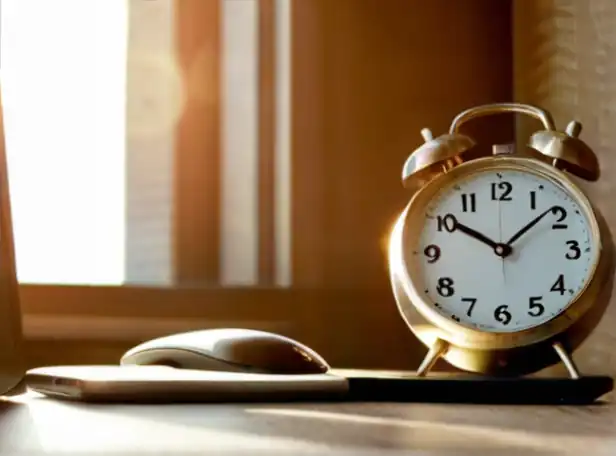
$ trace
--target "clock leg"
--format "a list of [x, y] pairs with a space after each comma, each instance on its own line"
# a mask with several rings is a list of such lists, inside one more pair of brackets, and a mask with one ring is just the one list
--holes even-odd
[[441, 339], [437, 339], [430, 349], [416, 372], [417, 376], [422, 377], [426, 376], [427, 374], [434, 365], [439, 358], [443, 355], [448, 348], [449, 344]]
[[571, 356], [560, 342], [554, 342], [553, 347], [568, 371], [571, 378], [576, 379], [580, 378], [580, 374], [578, 369], [576, 366], [574, 361]]

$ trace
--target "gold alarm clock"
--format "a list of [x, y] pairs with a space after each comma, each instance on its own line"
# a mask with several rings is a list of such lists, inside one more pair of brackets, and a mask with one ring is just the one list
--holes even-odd
[[[556, 130], [551, 114], [537, 107], [516, 102], [476, 106], [459, 114], [452, 122], [449, 133], [434, 139], [427, 128], [422, 131], [425, 143], [410, 156], [403, 167], [403, 185], [413, 190], [412, 198], [397, 220], [389, 237], [389, 267], [392, 286], [399, 310], [407, 325], [429, 350], [417, 371], [417, 376], [425, 376], [440, 357], [461, 370], [495, 376], [520, 376], [533, 373], [562, 361], [573, 379], [581, 376], [570, 355], [588, 336], [600, 320], [610, 300], [614, 270], [614, 250], [609, 229], [601, 215], [571, 176], [591, 181], [599, 179], [599, 166], [595, 153], [578, 137], [582, 125], [574, 121], [563, 131]], [[533, 153], [519, 153], [509, 146], [494, 146], [493, 154], [471, 159], [465, 158], [476, 142], [459, 131], [464, 122], [483, 116], [503, 113], [521, 113], [538, 119], [545, 127], [531, 136], [528, 146]]]

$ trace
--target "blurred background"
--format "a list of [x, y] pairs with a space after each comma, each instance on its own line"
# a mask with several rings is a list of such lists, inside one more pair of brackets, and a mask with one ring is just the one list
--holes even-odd
[[13, 193], [19, 279], [26, 283], [121, 285], [126, 284], [256, 286], [379, 286], [385, 284], [381, 239], [407, 198], [400, 185], [401, 164], [421, 141], [420, 128], [427, 126], [440, 133], [457, 112], [475, 103], [511, 99], [511, 28], [506, 2], [464, 1], [453, 7], [446, 2], [369, 1], [213, 0], [2, 0], [2, 55], [3, 89]]
[[[445, 131], [456, 114], [472, 105], [511, 100], [537, 104], [551, 111], [560, 129], [574, 117], [583, 123], [582, 137], [599, 155], [604, 178], [586, 188], [613, 225], [616, 212], [611, 206], [616, 78], [615, 4], [607, 0], [416, 0], [1, 0], [0, 62], [19, 279], [33, 363], [110, 361], [134, 341], [172, 331], [233, 324], [279, 330], [309, 343], [336, 365], [411, 368], [424, 352], [402, 323], [389, 289], [385, 245], [391, 224], [410, 197], [400, 184], [401, 164], [421, 142], [420, 129], [429, 126], [437, 136]], [[521, 144], [538, 123], [506, 115], [472, 121], [463, 128], [484, 147], [516, 140]], [[585, 357], [590, 367], [603, 364], [610, 355], [597, 347]]]

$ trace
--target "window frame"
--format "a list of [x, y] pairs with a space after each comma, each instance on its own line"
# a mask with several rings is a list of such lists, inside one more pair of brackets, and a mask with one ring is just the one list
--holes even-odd
[[[336, 367], [412, 368], [420, 360], [421, 348], [401, 318], [390, 290], [380, 289], [329, 289], [256, 287], [234, 288], [144, 287], [29, 285], [20, 285], [23, 332], [31, 358], [38, 364], [56, 364], [68, 358], [79, 363], [116, 362], [122, 352], [142, 341], [174, 333], [218, 327], [239, 327], [269, 331], [295, 338], [313, 348]], [[102, 350], [104, 358], [97, 358]]]
[[[176, 127], [176, 136], [173, 153], [174, 172], [173, 181], [172, 238], [172, 284], [217, 283], [220, 275], [220, 208], [221, 120], [221, 28], [222, 0], [212, 1], [184, 0], [174, 2], [174, 17], [177, 60], [186, 94], [184, 109]], [[194, 58], [201, 52], [207, 59]], [[190, 97], [197, 92], [198, 97]]]

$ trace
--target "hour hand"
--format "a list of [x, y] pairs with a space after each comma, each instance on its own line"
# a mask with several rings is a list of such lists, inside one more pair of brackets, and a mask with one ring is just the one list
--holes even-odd
[[452, 216], [454, 229], [463, 233], [491, 247], [495, 252], [499, 256], [506, 256], [510, 252], [510, 248], [504, 244], [498, 243], [494, 241], [485, 235], [459, 222], [456, 218]]

